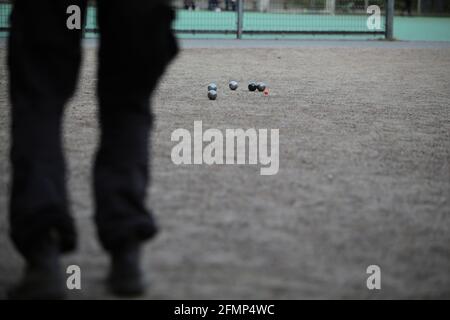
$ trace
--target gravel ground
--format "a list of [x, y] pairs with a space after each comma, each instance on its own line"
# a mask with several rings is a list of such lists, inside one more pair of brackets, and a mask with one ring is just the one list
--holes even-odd
[[[347, 48], [334, 48], [204, 49], [185, 49], [168, 71], [153, 100], [157, 120], [153, 136], [153, 181], [148, 202], [154, 208], [162, 228], [160, 235], [146, 247], [145, 268], [149, 281], [148, 299], [247, 298], [263, 299], [344, 298], [450, 298], [450, 72], [450, 48]], [[86, 48], [85, 62], [78, 92], [67, 108], [65, 132], [67, 156], [71, 170], [69, 185], [80, 234], [80, 247], [77, 253], [64, 258], [64, 264], [78, 264], [82, 270], [82, 290], [71, 294], [71, 298], [110, 298], [102, 285], [108, 260], [98, 245], [92, 221], [92, 204], [90, 184], [91, 161], [97, 140], [95, 97], [95, 48]], [[222, 166], [175, 166], [171, 160], [171, 132], [179, 127], [193, 131], [193, 120], [203, 120], [203, 128], [280, 128], [280, 172], [274, 176], [259, 176], [259, 166], [232, 165]], [[0, 63], [0, 298], [4, 297], [6, 288], [18, 278], [23, 262], [13, 249], [7, 237], [7, 195], [9, 176], [7, 156], [9, 146], [6, 68]], [[382, 290], [369, 291], [366, 287], [366, 267], [373, 264], [380, 265], [382, 273]], [[244, 83], [251, 79], [266, 81], [272, 90], [269, 97], [247, 92]], [[220, 86], [218, 101], [210, 102], [206, 97], [206, 84], [215, 80]], [[243, 85], [235, 93], [227, 89], [226, 84], [233, 78]], [[5, 48], [0, 48], [0, 59], [5, 59]]]

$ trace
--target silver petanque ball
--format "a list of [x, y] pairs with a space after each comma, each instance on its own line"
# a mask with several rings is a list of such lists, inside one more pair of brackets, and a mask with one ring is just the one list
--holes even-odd
[[238, 87], [238, 83], [235, 81], [230, 81], [229, 86], [230, 89], [232, 90], [236, 90]]
[[217, 92], [217, 85], [214, 83], [210, 83], [208, 86], [208, 91], [211, 91], [212, 90]]

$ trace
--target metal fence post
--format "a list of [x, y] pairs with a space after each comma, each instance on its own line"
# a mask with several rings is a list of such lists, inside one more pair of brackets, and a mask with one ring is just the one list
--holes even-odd
[[386, 0], [386, 21], [385, 32], [386, 32], [385, 36], [387, 40], [393, 40], [394, 38], [393, 34], [394, 26], [393, 27], [394, 21], [394, 6], [395, 0]]
[[243, 23], [244, 5], [244, 0], [238, 0], [237, 5], [237, 31], [236, 35], [237, 39], [241, 39], [242, 38], [243, 28]]

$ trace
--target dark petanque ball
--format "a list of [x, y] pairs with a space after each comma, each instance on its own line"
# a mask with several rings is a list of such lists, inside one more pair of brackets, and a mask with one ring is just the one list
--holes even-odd
[[209, 90], [208, 93], [208, 98], [211, 100], [216, 100], [217, 96], [217, 91], [213, 90]]

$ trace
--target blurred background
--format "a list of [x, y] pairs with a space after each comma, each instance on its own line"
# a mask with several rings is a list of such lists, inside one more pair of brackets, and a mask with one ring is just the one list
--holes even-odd
[[[242, 16], [238, 14], [239, 0], [176, 0], [172, 2], [177, 11], [177, 17], [174, 28], [180, 38], [210, 38], [221, 39], [226, 38], [235, 39], [241, 27], [240, 38], [256, 39], [260, 38], [269, 39], [275, 38], [294, 39], [375, 39], [386, 38], [386, 28], [387, 0], [243, 0]], [[450, 41], [450, 1], [442, 0], [396, 0], [394, 4], [393, 37], [398, 40], [417, 41]], [[376, 5], [380, 7], [380, 13], [382, 18], [381, 29], [377, 30], [368, 30], [367, 25], [368, 12], [366, 8], [371, 5]], [[11, 0], [0, 0], [0, 36], [7, 37], [8, 25], [8, 18], [11, 7]], [[91, 1], [91, 5], [88, 14], [86, 28], [86, 37], [97, 37], [95, 1]]]

